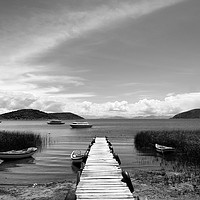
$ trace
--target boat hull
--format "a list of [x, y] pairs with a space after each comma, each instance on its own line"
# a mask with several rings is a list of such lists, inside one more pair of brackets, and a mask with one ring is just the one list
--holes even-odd
[[47, 122], [47, 124], [52, 125], [59, 125], [66, 124], [64, 122], [58, 123]]
[[52, 121], [48, 121], [47, 124], [52, 125], [61, 125], [66, 123], [64, 122], [63, 122], [60, 120], [50, 120]]
[[159, 153], [171, 153], [175, 152], [175, 148], [171, 147], [164, 146], [156, 144], [155, 145], [156, 151]]
[[27, 152], [21, 153], [14, 153], [0, 152], [0, 159], [3, 160], [14, 160], [26, 158], [31, 157], [37, 150], [37, 148], [35, 148], [32, 150]]
[[175, 151], [173, 150], [167, 150], [157, 149], [155, 150], [159, 153], [173, 153]]
[[81, 163], [83, 160], [83, 158], [79, 158], [81, 159], [72, 159], [72, 162], [75, 163]]
[[69, 125], [73, 128], [78, 128], [76, 129], [81, 128], [91, 128], [93, 126], [91, 125], [75, 125], [71, 124]]
[[79, 154], [75, 153], [78, 151], [73, 151], [70, 156], [73, 163], [81, 163], [83, 160], [83, 154], [82, 156], [80, 152]]

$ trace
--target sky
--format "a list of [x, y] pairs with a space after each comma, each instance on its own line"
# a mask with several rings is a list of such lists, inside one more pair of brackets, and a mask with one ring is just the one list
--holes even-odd
[[200, 66], [200, 0], [194, 0], [58, 0], [0, 0], [0, 113], [21, 109], [37, 109], [47, 112], [71, 112], [86, 117], [107, 117], [118, 116], [132, 118], [142, 116], [170, 117], [180, 112], [200, 107]]

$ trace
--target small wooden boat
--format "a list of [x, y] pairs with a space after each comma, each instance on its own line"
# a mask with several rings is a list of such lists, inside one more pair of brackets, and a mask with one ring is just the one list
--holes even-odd
[[175, 148], [167, 146], [159, 145], [160, 144], [155, 144], [156, 151], [160, 153], [171, 153], [175, 151]]
[[73, 128], [90, 128], [94, 125], [87, 123], [89, 122], [73, 122], [73, 123], [69, 125]]
[[27, 158], [32, 156], [37, 150], [37, 148], [35, 147], [30, 147], [30, 148], [19, 150], [13, 150], [4, 152], [0, 152], [0, 159], [5, 160], [13, 160]]
[[84, 155], [80, 153], [82, 152], [78, 150], [76, 150], [72, 152], [70, 157], [71, 157], [72, 162], [75, 163], [81, 163], [83, 160]]
[[53, 125], [57, 125], [66, 124], [60, 120], [52, 120], [48, 122], [46, 123], [48, 124]]

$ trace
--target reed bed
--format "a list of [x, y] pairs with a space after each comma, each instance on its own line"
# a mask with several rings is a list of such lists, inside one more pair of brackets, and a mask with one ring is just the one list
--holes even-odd
[[[155, 156], [160, 160], [161, 173], [163, 182], [162, 182], [165, 186], [169, 186], [184, 194], [186, 192], [200, 193], [200, 130], [174, 130], [168, 131], [164, 130], [158, 131], [154, 131], [142, 131], [137, 133], [135, 137], [135, 146], [139, 151], [146, 152], [150, 151], [155, 152]], [[163, 154], [158, 156], [155, 150], [155, 145], [156, 143], [167, 146], [175, 147], [176, 151], [172, 154]]]
[[0, 131], [0, 151], [18, 150], [30, 147], [40, 147], [42, 144], [42, 140], [43, 140], [39, 134], [36, 134], [32, 132], [26, 131]]
[[149, 130], [151, 131], [142, 131], [136, 134], [135, 139], [135, 145], [137, 149], [155, 149], [155, 144], [157, 143], [162, 145], [175, 147], [177, 153], [180, 154], [183, 158], [200, 164], [200, 130], [175, 130], [167, 131], [163, 130], [159, 131], [155, 131]]

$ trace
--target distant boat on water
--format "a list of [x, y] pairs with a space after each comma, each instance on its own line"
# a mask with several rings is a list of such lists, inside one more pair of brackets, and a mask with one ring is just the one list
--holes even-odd
[[73, 123], [69, 125], [73, 128], [90, 128], [94, 125], [87, 123], [89, 122], [73, 122]]
[[60, 120], [52, 120], [48, 122], [47, 123], [47, 124], [54, 125], [66, 124]]

